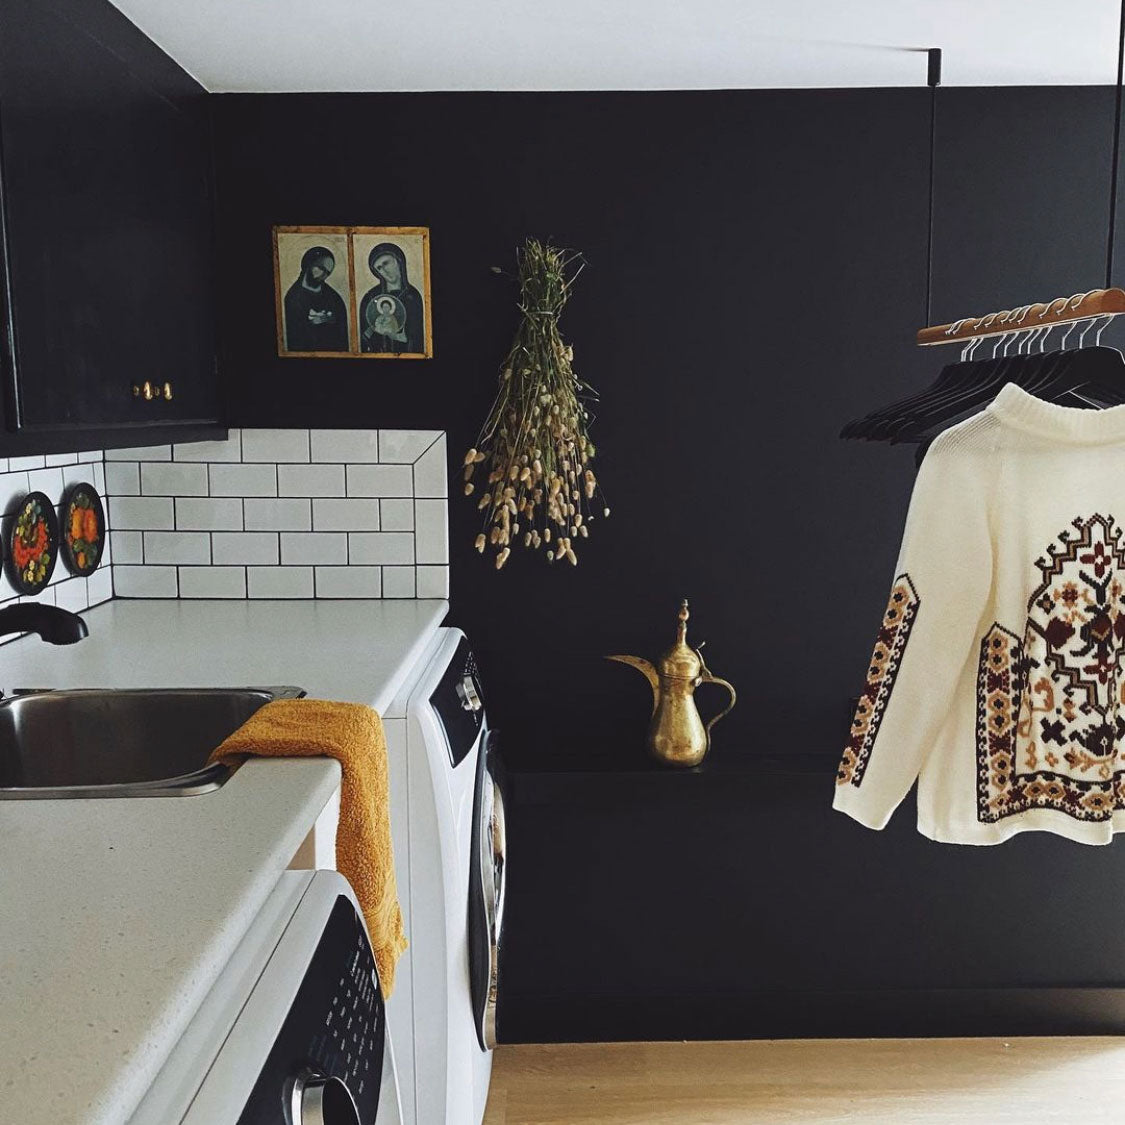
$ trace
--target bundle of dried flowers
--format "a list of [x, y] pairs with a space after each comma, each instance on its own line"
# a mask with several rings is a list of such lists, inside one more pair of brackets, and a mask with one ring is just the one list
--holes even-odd
[[464, 492], [468, 497], [475, 494], [474, 476], [479, 465], [487, 476], [477, 507], [484, 513], [484, 529], [474, 543], [479, 553], [494, 547], [496, 569], [504, 567], [514, 545], [544, 551], [549, 562], [564, 559], [577, 566], [576, 540], [587, 537], [596, 512], [607, 518], [610, 513], [590, 464], [596, 452], [587, 432], [592, 418], [586, 405], [596, 401], [595, 390], [573, 373], [573, 349], [564, 345], [559, 332], [559, 317], [583, 264], [580, 255], [529, 239], [518, 253], [521, 321], [501, 371], [497, 396], [475, 445], [464, 458]]

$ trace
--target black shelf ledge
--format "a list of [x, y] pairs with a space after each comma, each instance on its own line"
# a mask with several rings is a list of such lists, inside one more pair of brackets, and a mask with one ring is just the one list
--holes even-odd
[[[614, 757], [548, 757], [534, 763], [509, 764], [508, 773], [514, 800], [521, 804], [555, 803], [575, 798], [587, 802], [616, 802], [624, 797], [642, 795], [678, 800], [704, 792], [744, 796], [749, 788], [761, 790], [764, 782], [775, 778], [768, 790], [816, 790], [830, 802], [839, 755], [798, 753], [786, 754], [726, 754], [709, 755], [700, 766], [688, 769], [665, 766], [640, 754], [623, 760], [620, 754]], [[785, 779], [786, 785], [777, 786], [778, 779]]]

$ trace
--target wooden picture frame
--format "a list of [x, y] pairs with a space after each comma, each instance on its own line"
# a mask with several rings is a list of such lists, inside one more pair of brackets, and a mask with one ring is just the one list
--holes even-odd
[[425, 359], [433, 357], [429, 227], [369, 226], [274, 225], [272, 235], [275, 291], [276, 343], [280, 358]]

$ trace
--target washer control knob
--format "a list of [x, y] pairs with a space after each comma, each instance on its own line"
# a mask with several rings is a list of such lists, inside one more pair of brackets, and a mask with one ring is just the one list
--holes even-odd
[[463, 708], [467, 711], [477, 712], [481, 710], [482, 704], [475, 682], [471, 674], [466, 674], [456, 688], [457, 693], [462, 703]]
[[338, 1077], [329, 1077], [316, 1072], [304, 1072], [294, 1080], [290, 1105], [292, 1125], [362, 1125], [356, 1104], [346, 1084]]

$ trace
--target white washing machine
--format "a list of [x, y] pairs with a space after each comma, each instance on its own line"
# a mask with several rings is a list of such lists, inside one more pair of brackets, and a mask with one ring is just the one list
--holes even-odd
[[402, 1125], [394, 1058], [374, 960], [365, 925], [349, 883], [335, 871], [289, 872], [283, 875], [128, 1124], [135, 1125]]
[[395, 991], [388, 1002], [388, 1023], [395, 1046], [405, 1125], [479, 1125], [484, 1116], [496, 1035], [496, 1008], [505, 880], [504, 810], [495, 737], [488, 727], [479, 675], [467, 639], [458, 629], [441, 629], [384, 718], [390, 759], [393, 833], [399, 889], [410, 946], [396, 973]]

